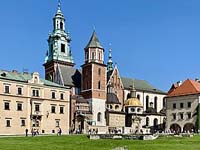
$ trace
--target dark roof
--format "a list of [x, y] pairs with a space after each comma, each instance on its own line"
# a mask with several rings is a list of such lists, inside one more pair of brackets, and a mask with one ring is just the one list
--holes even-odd
[[80, 71], [76, 69], [71, 66], [67, 66], [59, 65], [61, 75], [65, 86], [70, 86], [81, 87], [81, 73]]
[[129, 78], [123, 78], [125, 77], [121, 78], [122, 79], [122, 83], [123, 83], [125, 89], [135, 88], [133, 89], [137, 90], [144, 91], [155, 93], [162, 94], [166, 94], [165, 92], [154, 87], [146, 81], [144, 80], [133, 79]]
[[71, 98], [76, 100], [76, 103], [88, 103], [88, 100], [84, 99], [81, 95], [76, 95], [72, 96], [73, 97]]
[[[16, 81], [20, 82], [24, 82], [26, 83], [33, 78], [31, 73], [26, 73], [28, 72], [21, 73], [16, 71], [12, 71], [0, 70], [0, 78], [3, 79]], [[63, 86], [50, 81], [46, 80], [42, 78], [40, 78], [40, 81], [44, 83], [44, 85], [58, 87], [65, 87]]]
[[109, 104], [120, 104], [119, 100], [116, 94], [112, 93], [107, 93], [107, 99], [106, 103]]
[[100, 43], [98, 39], [95, 31], [94, 31], [91, 37], [89, 42], [85, 48], [85, 49], [92, 48], [99, 48], [103, 49], [103, 48]]

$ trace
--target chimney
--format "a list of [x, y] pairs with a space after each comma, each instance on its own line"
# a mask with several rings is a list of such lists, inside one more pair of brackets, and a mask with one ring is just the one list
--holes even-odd
[[183, 81], [178, 81], [177, 84], [179, 86], [181, 86], [182, 82]]

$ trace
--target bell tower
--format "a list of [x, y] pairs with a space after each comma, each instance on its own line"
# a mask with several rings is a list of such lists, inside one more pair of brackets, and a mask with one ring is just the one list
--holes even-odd
[[106, 93], [107, 89], [106, 87], [107, 77], [107, 73], [106, 66], [104, 63], [104, 49], [101, 45], [98, 39], [95, 31], [94, 31], [91, 37], [89, 42], [85, 48], [85, 62], [82, 66], [82, 85], [82, 96], [90, 102], [92, 109], [93, 117], [93, 121], [95, 121], [96, 125], [100, 125], [104, 126], [105, 124], [105, 111]]
[[49, 34], [48, 43], [48, 47], [49, 47], [46, 54], [44, 66], [45, 68], [45, 78], [54, 82], [57, 77], [56, 76], [56, 70], [58, 65], [63, 65], [69, 67], [69, 66], [72, 67], [74, 66], [74, 62], [71, 51], [70, 46], [70, 40], [71, 42], [70, 36], [68, 32], [66, 32], [65, 25], [65, 18], [61, 10], [61, 4], [60, 0], [59, 0], [58, 5], [57, 11], [53, 19], [53, 29], [52, 33]]

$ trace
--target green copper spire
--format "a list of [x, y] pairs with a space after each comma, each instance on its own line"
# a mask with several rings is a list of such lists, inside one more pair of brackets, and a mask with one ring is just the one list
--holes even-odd
[[107, 69], [108, 71], [112, 71], [113, 69], [113, 65], [112, 56], [111, 51], [112, 53], [111, 44], [109, 44], [110, 46], [109, 51], [109, 55], [107, 65]]
[[103, 49], [103, 48], [100, 43], [98, 39], [95, 31], [94, 31], [91, 37], [89, 42], [85, 48], [85, 49], [92, 48], [99, 48]]
[[69, 33], [70, 32], [66, 32], [65, 23], [65, 18], [62, 12], [61, 11], [61, 2], [62, 1], [58, 0], [58, 4], [56, 13], [53, 19], [53, 29], [52, 33], [49, 34], [48, 43], [49, 47], [48, 52], [45, 59], [45, 63], [53, 61], [59, 61], [65, 63], [72, 64], [73, 66], [74, 62], [74, 59], [73, 59], [71, 50], [70, 45], [71, 39]]

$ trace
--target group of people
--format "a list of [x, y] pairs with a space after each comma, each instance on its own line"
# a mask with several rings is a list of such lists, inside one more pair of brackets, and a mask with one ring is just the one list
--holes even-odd
[[[39, 135], [39, 129], [35, 129], [33, 128], [32, 127], [31, 132], [32, 137], [37, 136], [35, 135]], [[57, 136], [61, 135], [62, 133], [62, 129], [59, 127], [58, 129]], [[28, 129], [25, 129], [26, 138], [28, 135]]]

